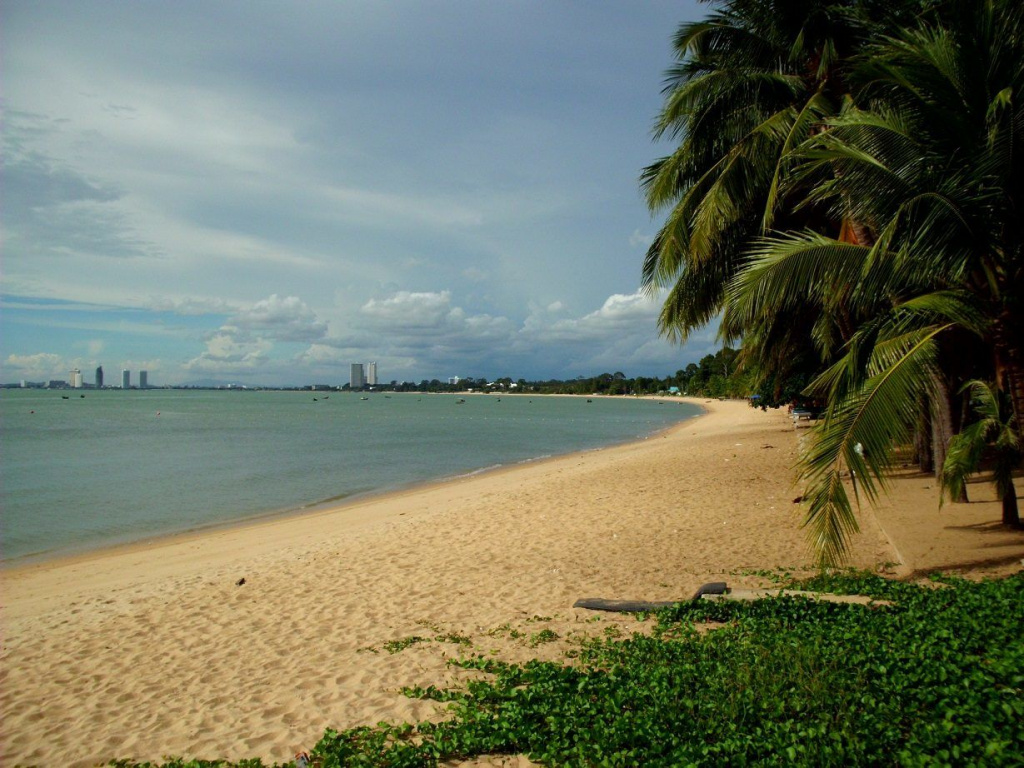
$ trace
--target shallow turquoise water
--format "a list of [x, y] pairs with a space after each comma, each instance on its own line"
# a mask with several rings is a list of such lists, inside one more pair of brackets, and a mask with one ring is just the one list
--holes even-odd
[[363, 401], [358, 394], [324, 393], [165, 390], [73, 392], [34, 390], [3, 390], [0, 394], [0, 435], [2, 446], [0, 550], [4, 561], [100, 547], [273, 513], [295, 510], [345, 498], [643, 437], [697, 413], [695, 406], [628, 399], [596, 399], [591, 404], [580, 398], [469, 396], [460, 405], [454, 395], [371, 394]]

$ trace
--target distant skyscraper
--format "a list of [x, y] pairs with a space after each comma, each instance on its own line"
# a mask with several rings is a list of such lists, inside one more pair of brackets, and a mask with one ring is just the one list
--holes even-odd
[[140, 370], [139, 375], [139, 389], [146, 389], [148, 386], [148, 371], [144, 370]]
[[122, 389], [130, 389], [130, 371], [127, 369], [122, 369]]
[[97, 366], [95, 373], [95, 385], [97, 389], [102, 389], [104, 380], [103, 368], [102, 366]]
[[377, 375], [377, 362], [371, 362], [367, 364], [366, 383], [370, 386], [375, 386], [378, 384]]
[[364, 368], [362, 363], [352, 363], [350, 371], [350, 389], [361, 389], [367, 385], [364, 377]]
[[70, 371], [70, 384], [72, 388], [82, 388], [82, 375], [80, 369], [75, 368]]

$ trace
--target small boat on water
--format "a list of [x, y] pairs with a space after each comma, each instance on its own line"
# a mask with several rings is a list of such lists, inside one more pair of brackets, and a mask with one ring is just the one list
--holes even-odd
[[367, 401], [370, 399], [367, 397], [361, 397], [360, 400], [363, 401]]
[[456, 402], [456, 404], [463, 404], [467, 401], [464, 399], [458, 399]]

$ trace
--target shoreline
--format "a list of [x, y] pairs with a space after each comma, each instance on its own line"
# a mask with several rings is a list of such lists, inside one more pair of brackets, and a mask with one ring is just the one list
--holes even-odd
[[[783, 412], [752, 409], [744, 402], [710, 401], [699, 418], [686, 419], [654, 438], [518, 465], [316, 512], [105, 554], [2, 572], [4, 592], [0, 751], [11, 764], [57, 764], [83, 768], [118, 757], [157, 761], [166, 755], [206, 758], [284, 760], [317, 742], [324, 729], [438, 718], [444, 706], [401, 696], [403, 685], [453, 686], [466, 678], [447, 659], [480, 654], [506, 660], [557, 659], [580, 638], [644, 630], [634, 617], [595, 614], [571, 606], [578, 598], [676, 600], [688, 598], [701, 583], [719, 580], [739, 589], [771, 586], [763, 572], [782, 570], [798, 575], [813, 570], [791, 481], [799, 434]], [[900, 475], [885, 506], [860, 513], [861, 531], [851, 546], [851, 566], [911, 573], [937, 565], [972, 564], [991, 576], [1019, 569], [1010, 558], [1024, 556], [1024, 536], [998, 530], [998, 503], [983, 496], [983, 483], [971, 487], [972, 503], [939, 513], [931, 481], [918, 475]], [[383, 651], [389, 643], [415, 637], [423, 641], [394, 654]], [[541, 629], [558, 639], [540, 646], [529, 640]]]
[[[386, 503], [388, 497], [429, 490], [442, 485], [543, 462], [639, 443], [671, 431], [707, 413], [699, 399], [649, 395], [636, 398], [676, 405], [684, 403], [699, 408], [699, 412], [638, 438], [628, 438], [592, 448], [525, 459], [512, 463], [500, 464], [422, 481], [411, 481], [367, 491], [356, 492], [344, 497], [277, 509], [230, 519], [206, 523], [186, 529], [150, 534], [124, 541], [104, 544], [85, 544], [23, 555], [8, 559], [0, 559], [0, 575], [33, 569], [38, 566], [73, 564], [98, 558], [132, 553], [190, 540], [219, 532], [300, 518], [306, 515], [339, 512], [363, 502], [378, 501]], [[604, 398], [617, 399], [628, 396], [557, 394], [553, 395], [529, 395], [539, 397]], [[490, 393], [472, 392], [468, 396], [490, 396]], [[413, 394], [437, 394], [443, 396], [451, 393], [398, 393], [398, 395]], [[526, 397], [526, 394], [512, 393], [498, 396]]]

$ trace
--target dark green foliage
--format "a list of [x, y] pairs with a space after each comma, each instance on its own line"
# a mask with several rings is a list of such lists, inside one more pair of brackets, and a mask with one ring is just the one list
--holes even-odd
[[[563, 380], [556, 379], [529, 381], [520, 378], [516, 383], [509, 376], [490, 380], [482, 378], [466, 377], [453, 384], [436, 380], [430, 381], [383, 384], [376, 387], [379, 392], [406, 392], [419, 391], [437, 393], [485, 392], [493, 394], [514, 393], [601, 395], [641, 395], [666, 393], [672, 386], [695, 397], [747, 397], [752, 393], [753, 379], [739, 364], [740, 351], [725, 346], [713, 354], [705, 355], [701, 360], [662, 378], [642, 376], [628, 377], [621, 371], [607, 372], [594, 376]], [[790, 402], [776, 393], [774, 405]], [[786, 394], [798, 392], [794, 384], [790, 382]]]
[[534, 662], [521, 667], [480, 660], [475, 667], [495, 675], [492, 681], [471, 683], [464, 697], [452, 700], [452, 721], [419, 727], [425, 753], [447, 757], [492, 752], [529, 754], [532, 759], [552, 764], [890, 764], [957, 763], [1014, 764], [1024, 753], [1020, 716], [1024, 713], [1024, 656], [1018, 634], [1024, 615], [1024, 578], [980, 584], [965, 583], [932, 589], [845, 575], [807, 582], [808, 588], [866, 592], [898, 601], [894, 606], [867, 607], [782, 598], [748, 604], [703, 602], [682, 605], [658, 617], [663, 629], [710, 621], [727, 622], [723, 628], [702, 636], [690, 631], [675, 639], [636, 637], [620, 642], [598, 642], [587, 647], [577, 668]]
[[265, 763], [258, 759], [247, 759], [236, 763], [222, 760], [206, 760], [196, 759], [186, 760], [179, 758], [170, 758], [165, 762], [160, 763], [144, 762], [137, 762], [129, 760], [112, 760], [108, 765], [114, 768], [285, 768], [294, 764], [290, 761], [284, 764], [272, 763]]
[[[1024, 647], [1019, 638], [1024, 619], [1024, 574], [983, 584], [945, 578], [933, 587], [920, 587], [855, 573], [814, 577], [789, 587], [866, 594], [892, 601], [891, 605], [845, 605], [787, 596], [749, 603], [704, 601], [682, 604], [659, 614], [656, 636], [595, 640], [583, 646], [575, 666], [533, 661], [521, 666], [478, 657], [452, 663], [488, 675], [459, 689], [411, 688], [406, 694], [449, 704], [450, 718], [444, 722], [328, 731], [311, 754], [311, 766], [425, 766], [480, 754], [523, 754], [549, 765], [1024, 765]], [[228, 764], [178, 761], [165, 764], [165, 768], [203, 768]], [[695, 623], [719, 624], [713, 631], [697, 633]], [[142, 768], [136, 763], [120, 762], [121, 768]]]

